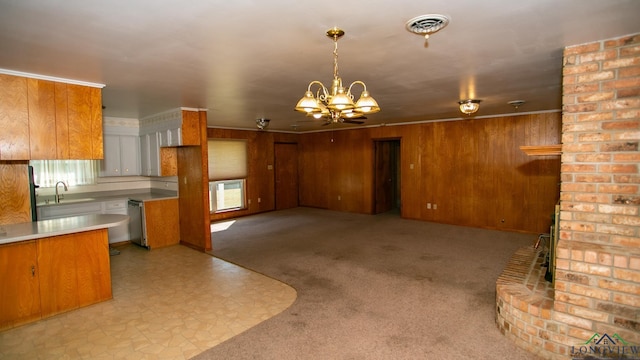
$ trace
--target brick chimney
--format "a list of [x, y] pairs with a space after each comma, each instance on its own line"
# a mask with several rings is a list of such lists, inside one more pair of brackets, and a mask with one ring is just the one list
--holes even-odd
[[567, 346], [565, 354], [571, 354], [572, 345], [583, 344], [595, 334], [617, 335], [628, 343], [640, 345], [640, 57], [640, 33], [618, 38], [568, 47], [564, 50], [563, 87], [563, 120], [561, 182], [560, 234], [557, 249], [557, 264], [552, 320], [556, 323], [561, 342]]

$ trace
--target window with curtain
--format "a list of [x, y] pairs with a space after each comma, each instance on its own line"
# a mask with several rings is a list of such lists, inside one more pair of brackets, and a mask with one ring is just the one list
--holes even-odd
[[245, 208], [245, 192], [247, 172], [247, 141], [234, 139], [208, 139], [208, 146], [209, 188], [210, 212], [219, 212]]
[[30, 163], [34, 170], [34, 182], [41, 187], [54, 187], [57, 181], [64, 181], [68, 186], [87, 185], [96, 184], [96, 180], [98, 175], [98, 160], [31, 160]]

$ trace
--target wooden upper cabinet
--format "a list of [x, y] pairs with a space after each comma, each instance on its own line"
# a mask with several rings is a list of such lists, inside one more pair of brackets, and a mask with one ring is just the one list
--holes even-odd
[[67, 93], [67, 84], [61, 83], [55, 83], [55, 113], [56, 119], [55, 123], [56, 127], [56, 159], [70, 159], [69, 144], [69, 125], [68, 116]]
[[55, 82], [28, 78], [27, 80], [28, 100], [30, 159], [56, 159], [56, 130], [55, 95]]
[[0, 160], [61, 159], [103, 159], [102, 109], [101, 89], [99, 88], [10, 75], [0, 74], [0, 147]]
[[0, 160], [28, 160], [30, 156], [29, 135], [29, 118], [27, 88], [27, 79], [25, 78], [8, 75], [0, 74]]
[[193, 111], [183, 110], [182, 113], [182, 145], [187, 146], [191, 145], [194, 146], [200, 145], [200, 133], [199, 112]]
[[100, 159], [104, 158], [103, 149], [102, 118], [101, 97], [101, 89], [69, 84], [67, 86], [67, 109], [69, 132], [69, 158], [74, 159]]

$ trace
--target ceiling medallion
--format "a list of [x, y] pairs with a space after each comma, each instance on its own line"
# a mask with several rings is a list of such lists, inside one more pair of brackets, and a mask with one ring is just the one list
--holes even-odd
[[[334, 60], [333, 73], [333, 79], [330, 91], [322, 82], [315, 80], [310, 82], [304, 96], [300, 99], [294, 109], [316, 119], [325, 118], [327, 123], [334, 123], [338, 122], [349, 123], [364, 123], [357, 118], [363, 119], [364, 115], [379, 112], [380, 108], [377, 103], [370, 95], [364, 82], [358, 80], [351, 83], [348, 88], [344, 87], [338, 72], [338, 51], [337, 42], [346, 32], [336, 27], [326, 31], [326, 36], [332, 39], [334, 43], [334, 47], [333, 56]], [[356, 84], [360, 85], [364, 88], [359, 99], [354, 103], [352, 89]], [[317, 86], [315, 94], [312, 89], [315, 84]]]

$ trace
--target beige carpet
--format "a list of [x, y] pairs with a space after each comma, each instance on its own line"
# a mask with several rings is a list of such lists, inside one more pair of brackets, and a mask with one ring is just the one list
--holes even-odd
[[534, 243], [536, 235], [494, 231], [401, 219], [398, 215], [386, 214], [373, 216], [304, 208], [298, 208], [236, 219], [226, 230], [213, 233], [214, 255], [287, 283], [298, 291], [298, 300], [284, 312], [197, 356], [196, 359], [536, 359], [532, 354], [518, 348], [501, 334], [495, 326], [495, 282], [511, 255], [520, 247]]

